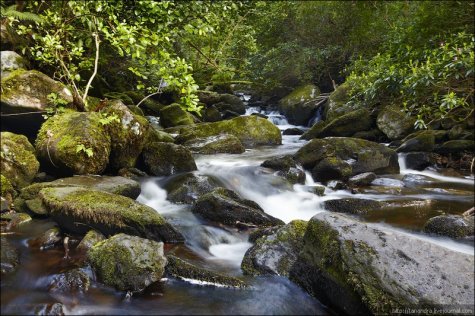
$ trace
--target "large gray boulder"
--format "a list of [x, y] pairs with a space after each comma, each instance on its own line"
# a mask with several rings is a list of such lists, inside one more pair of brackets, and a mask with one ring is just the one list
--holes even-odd
[[42, 189], [38, 194], [50, 216], [65, 230], [81, 234], [85, 233], [92, 228], [107, 236], [121, 232], [158, 241], [172, 242], [184, 242], [183, 236], [177, 231], [155, 210], [126, 197], [105, 192], [77, 187], [55, 187]]
[[283, 98], [279, 102], [279, 109], [287, 118], [290, 123], [296, 125], [307, 125], [308, 121], [312, 118], [317, 108], [317, 102], [315, 102], [315, 98], [320, 94], [320, 90], [315, 85], [310, 84], [296, 88], [293, 92]]
[[397, 153], [384, 145], [361, 139], [340, 137], [328, 137], [323, 139], [313, 139], [303, 147], [294, 155], [294, 159], [302, 165], [306, 169], [312, 171], [312, 176], [316, 181], [345, 180], [351, 176], [366, 172], [373, 172], [377, 174], [394, 173], [399, 173], [399, 167]]
[[390, 140], [394, 140], [401, 139], [406, 136], [414, 130], [415, 119], [409, 115], [401, 111], [400, 107], [394, 106], [387, 106], [379, 112], [376, 122], [378, 127]]
[[21, 69], [25, 69], [27, 68], [27, 64], [25, 60], [20, 55], [13, 51], [1, 51], [0, 54], [1, 76], [2, 79], [8, 77], [13, 71]]
[[2, 187], [4, 184], [6, 188], [2, 188], [2, 192], [7, 189], [7, 183], [10, 183], [14, 188], [19, 189], [31, 183], [39, 169], [40, 165], [35, 156], [35, 150], [34, 148], [25, 136], [7, 132], [1, 132], [0, 137], [0, 154], [1, 174], [6, 178], [2, 182]]
[[288, 276], [290, 269], [297, 259], [307, 224], [307, 221], [295, 220], [284, 226], [280, 227], [273, 233], [269, 235], [265, 235], [257, 239], [254, 245], [248, 249], [241, 264], [244, 274], [257, 275], [267, 275], [265, 274]]
[[350, 314], [386, 314], [397, 308], [426, 308], [433, 309], [441, 306], [474, 306], [474, 255], [458, 252], [408, 234], [394, 230], [387, 230], [375, 224], [365, 224], [344, 215], [323, 212], [316, 215], [309, 221], [299, 257], [290, 272], [290, 278], [326, 304], [341, 313]]
[[101, 281], [108, 285], [114, 286], [117, 290], [138, 292], [143, 290], [152, 283], [160, 280], [164, 272], [167, 261], [163, 249], [163, 243], [124, 234], [117, 234], [106, 240], [98, 243], [91, 248], [88, 253], [88, 258], [94, 270]]
[[197, 214], [206, 219], [214, 222], [232, 226], [238, 226], [242, 223], [263, 226], [272, 226], [284, 223], [279, 219], [275, 218], [265, 213], [258, 204], [250, 200], [243, 199], [234, 192], [224, 188], [217, 188], [212, 191], [202, 196], [196, 201], [191, 210], [193, 213]]
[[255, 116], [241, 116], [233, 119], [211, 123], [196, 124], [192, 127], [185, 127], [180, 130], [180, 135], [178, 135], [176, 139], [177, 143], [184, 143], [192, 139], [204, 137], [216, 136], [222, 134], [230, 134], [236, 136], [246, 148], [251, 148], [260, 145], [277, 145], [282, 143], [282, 137], [280, 131], [277, 127], [268, 120]]

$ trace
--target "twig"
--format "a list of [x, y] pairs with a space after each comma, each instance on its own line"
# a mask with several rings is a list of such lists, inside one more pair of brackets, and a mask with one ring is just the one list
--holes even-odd
[[150, 97], [154, 95], [162, 93], [161, 88], [163, 82], [163, 78], [161, 78], [159, 86], [158, 91], [148, 95], [141, 100], [136, 106], [137, 107], [139, 107], [140, 104]]
[[[96, 48], [96, 52], [94, 66], [94, 71], [89, 80], [86, 86], [85, 91], [82, 98], [83, 103], [86, 104], [86, 99], [88, 92], [93, 80], [97, 73], [98, 67], [99, 55], [99, 51], [100, 43], [99, 36], [97, 32], [93, 33], [93, 35], [95, 39]], [[96, 19], [94, 16], [94, 22], [96, 25]]]

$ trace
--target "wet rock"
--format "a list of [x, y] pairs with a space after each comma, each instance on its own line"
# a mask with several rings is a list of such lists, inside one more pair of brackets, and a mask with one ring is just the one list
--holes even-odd
[[214, 104], [220, 102], [220, 94], [216, 93], [218, 92], [203, 90], [199, 90], [197, 93], [198, 97], [200, 101], [201, 102], [209, 106]]
[[347, 113], [356, 110], [348, 101], [350, 100], [349, 93], [351, 87], [347, 83], [343, 83], [336, 88], [336, 90], [331, 93], [327, 102], [325, 106], [324, 116], [326, 121], [330, 121]]
[[13, 51], [1, 51], [0, 54], [1, 76], [2, 79], [8, 77], [13, 71], [21, 69], [26, 69], [27, 67], [27, 63], [23, 58], [15, 52]]
[[0, 260], [1, 266], [1, 275], [14, 272], [19, 264], [19, 252], [6, 238], [2, 236], [0, 239], [1, 243], [0, 252], [1, 250], [1, 256]]
[[253, 115], [266, 119], [268, 119], [268, 116], [264, 114], [260, 113], [251, 113], [251, 115]]
[[357, 132], [369, 130], [373, 124], [373, 120], [368, 110], [364, 109], [361, 109], [347, 113], [328, 122], [325, 122], [325, 125], [317, 124], [312, 127], [309, 131], [302, 135], [302, 139], [306, 139], [309, 140], [313, 138], [320, 138], [330, 136], [335, 136], [346, 137], [351, 136]]
[[[71, 174], [99, 174], [103, 172], [107, 166], [111, 149], [111, 138], [101, 122], [102, 116], [96, 112], [80, 112], [66, 111], [65, 113], [59, 114], [50, 118], [42, 125], [35, 143], [36, 151], [38, 157], [44, 166], [48, 167], [52, 173]], [[82, 151], [77, 149], [82, 147]]]
[[143, 290], [152, 283], [160, 280], [164, 272], [167, 261], [164, 255], [163, 248], [163, 243], [124, 234], [118, 234], [93, 246], [88, 253], [88, 258], [99, 279], [106, 284], [115, 287], [117, 290], [138, 292]]
[[248, 241], [252, 243], [256, 243], [256, 241], [262, 237], [272, 235], [281, 227], [284, 225], [278, 225], [276, 226], [259, 228], [249, 234]]
[[402, 182], [406, 185], [404, 186], [417, 186], [430, 184], [434, 182], [434, 179], [431, 178], [423, 175], [411, 174], [407, 174], [402, 178]]
[[397, 150], [397, 152], [430, 152], [434, 149], [436, 144], [447, 140], [447, 131], [429, 130], [424, 130], [413, 133], [409, 135], [402, 140], [402, 143]]
[[422, 152], [409, 152], [404, 156], [406, 166], [408, 169], [419, 170], [419, 171], [423, 170], [431, 165], [435, 163], [435, 160], [430, 153]]
[[314, 216], [309, 222], [303, 240], [299, 257], [290, 272], [290, 279], [299, 284], [323, 303], [339, 312], [348, 314], [389, 313], [396, 308], [413, 307], [437, 308], [441, 305], [474, 305], [473, 256], [452, 250], [407, 234], [396, 231], [387, 231], [375, 224], [366, 224], [336, 213], [323, 212]]
[[119, 177], [101, 176], [87, 176], [77, 176], [59, 179], [51, 182], [36, 183], [22, 189], [19, 196], [15, 200], [16, 209], [23, 212], [31, 212], [38, 216], [48, 215], [48, 210], [46, 209], [38, 195], [39, 191], [45, 188], [77, 187], [88, 188], [121, 195], [135, 199], [139, 196], [141, 189], [139, 183], [133, 180], [118, 176]]
[[54, 227], [50, 229], [49, 229], [37, 237], [28, 241], [29, 246], [34, 248], [38, 248], [41, 250], [46, 250], [52, 248], [56, 245], [57, 245], [61, 243], [63, 239], [62, 234], [59, 228], [58, 227]]
[[404, 182], [401, 181], [396, 179], [386, 178], [378, 178], [372, 182], [371, 185], [380, 186], [391, 187], [400, 188], [405, 187], [405, 186]]
[[344, 190], [348, 189], [348, 187], [346, 183], [342, 181], [336, 180], [330, 180], [332, 181], [328, 181], [327, 186], [329, 189], [334, 190]]
[[5, 213], [0, 216], [2, 217], [0, 217], [2, 221], [8, 221], [7, 228], [5, 229], [9, 230], [22, 225], [31, 221], [32, 219], [29, 215], [25, 213], [9, 212], [10, 213]]
[[165, 220], [158, 212], [129, 198], [101, 191], [98, 191], [76, 187], [66, 187], [62, 188], [46, 188], [41, 190], [39, 195], [52, 218], [64, 229], [81, 234], [84, 234], [92, 228], [97, 230], [107, 236], [121, 232], [146, 238], [159, 241], [172, 242], [183, 242], [183, 236], [169, 224]]
[[365, 172], [367, 173], [362, 173], [352, 177], [348, 180], [348, 184], [352, 186], [367, 186], [371, 184], [371, 182], [375, 180], [376, 178], [376, 174], [372, 172]]
[[219, 286], [231, 287], [236, 288], [242, 288], [246, 286], [243, 281], [242, 281], [237, 278], [216, 273], [206, 269], [200, 268], [184, 260], [179, 258], [172, 255], [168, 255], [167, 260], [168, 262], [165, 271], [169, 274], [173, 276], [181, 279], [188, 280], [200, 281], [202, 285]]
[[240, 114], [236, 112], [228, 110], [227, 110], [222, 113], [222, 119], [225, 120], [229, 120], [240, 116]]
[[321, 185], [317, 185], [312, 188], [314, 193], [319, 196], [323, 196], [325, 195], [324, 193], [326, 188], [324, 188], [326, 187]]
[[42, 304], [39, 304], [34, 307], [34, 314], [40, 316], [61, 316], [65, 315], [65, 308], [63, 304], [59, 303], [53, 303], [51, 304], [46, 303]]
[[180, 203], [191, 204], [197, 200], [198, 198], [207, 193], [220, 186], [218, 182], [212, 178], [208, 176], [198, 175], [191, 173], [186, 173], [188, 174], [179, 175], [170, 180], [164, 187], [167, 191], [167, 199], [174, 203]]
[[1, 140], [0, 155], [0, 159], [2, 179], [2, 185], [6, 185], [5, 189], [2, 188], [2, 192], [9, 188], [6, 179], [14, 188], [18, 189], [26, 186], [31, 183], [39, 169], [39, 163], [35, 156], [35, 150], [28, 140], [25, 136], [7, 132], [1, 132], [0, 135]]
[[199, 215], [208, 220], [226, 225], [235, 226], [240, 222], [252, 224], [260, 226], [272, 226], [283, 223], [282, 221], [267, 214], [266, 214], [258, 204], [252, 201], [240, 198], [235, 192], [224, 188], [218, 188], [202, 196], [196, 201], [191, 210], [194, 213]]
[[351, 137], [355, 138], [359, 138], [375, 142], [383, 142], [387, 140], [386, 136], [379, 130], [379, 129], [375, 128], [370, 130], [357, 132]]
[[348, 198], [343, 199], [329, 200], [324, 202], [324, 208], [329, 211], [334, 212], [352, 214], [365, 214], [369, 211], [377, 210], [381, 210], [386, 204], [386, 203], [378, 201], [366, 199]]
[[307, 224], [307, 221], [295, 220], [284, 226], [280, 227], [272, 235], [263, 236], [256, 240], [255, 245], [248, 249], [242, 261], [241, 268], [245, 274], [258, 275], [273, 274], [287, 276], [291, 267], [296, 261], [300, 248]]
[[115, 171], [123, 168], [134, 167], [147, 139], [149, 127], [149, 122], [143, 116], [134, 114], [130, 109], [119, 100], [109, 101], [105, 108], [101, 111], [102, 119], [109, 120], [109, 124], [105, 124], [105, 128], [110, 136], [111, 142], [111, 148], [108, 168]]
[[155, 127], [151, 125], [148, 131], [147, 139], [146, 141], [147, 143], [160, 142], [165, 142], [174, 143], [174, 138], [170, 134], [158, 129]]
[[196, 124], [193, 128], [185, 127], [180, 130], [181, 132], [176, 139], [177, 143], [183, 143], [191, 139], [203, 137], [215, 136], [221, 134], [230, 134], [236, 136], [246, 148], [251, 148], [260, 145], [272, 145], [281, 144], [282, 138], [280, 131], [276, 126], [269, 121], [255, 116], [241, 116], [234, 119], [211, 123]]
[[90, 285], [90, 281], [89, 277], [87, 273], [80, 269], [74, 269], [54, 276], [48, 287], [48, 291], [52, 294], [73, 295], [83, 294], [87, 292]]
[[94, 230], [91, 230], [87, 232], [87, 233], [81, 241], [76, 248], [79, 251], [83, 252], [87, 252], [96, 244], [106, 239], [104, 235], [99, 232]]
[[163, 127], [171, 127], [183, 125], [190, 125], [194, 124], [194, 122], [191, 114], [187, 112], [177, 103], [172, 104], [164, 107], [160, 110], [160, 122]]
[[304, 131], [298, 128], [287, 128], [289, 129], [285, 129], [282, 134], [285, 135], [301, 135], [305, 132]]
[[143, 177], [149, 176], [146, 173], [136, 168], [123, 168], [118, 170], [118, 176], [119, 176], [130, 179], [136, 181], [138, 181]]
[[354, 175], [367, 172], [373, 172], [377, 174], [394, 173], [399, 173], [398, 157], [395, 151], [383, 145], [365, 140], [353, 138], [335, 137], [329, 137], [324, 139], [314, 139], [298, 150], [294, 157], [296, 161], [303, 165], [304, 168], [312, 171], [312, 176], [315, 181], [345, 180]]
[[298, 87], [293, 91], [279, 101], [279, 109], [287, 118], [290, 124], [299, 125], [306, 125], [308, 121], [312, 118], [317, 107], [316, 102], [313, 100], [320, 94], [320, 90], [315, 86], [311, 84], [306, 85]]
[[287, 170], [282, 170], [277, 172], [276, 175], [281, 177], [287, 180], [289, 183], [294, 184], [304, 184], [306, 179], [306, 177], [305, 172], [297, 168], [290, 168]]
[[189, 148], [191, 152], [201, 154], [214, 154], [218, 153], [239, 154], [245, 151], [244, 147], [238, 138], [233, 135], [220, 135], [201, 138], [191, 139], [182, 144], [186, 147]]
[[[245, 113], [245, 108], [243, 102], [237, 97], [235, 97], [239, 100], [235, 103], [231, 104], [223, 101], [216, 103], [213, 105], [218, 111], [224, 115], [227, 112], [234, 113], [238, 116]], [[236, 96], [231, 96], [234, 97]]]
[[461, 153], [464, 151], [472, 151], [472, 153], [475, 149], [475, 141], [471, 140], [453, 140], [442, 143], [444, 144], [435, 147], [434, 151], [441, 154], [457, 153]]
[[401, 107], [393, 106], [387, 106], [378, 113], [377, 120], [377, 125], [380, 130], [391, 140], [401, 139], [406, 136], [413, 131], [414, 127], [415, 119], [402, 111], [401, 112]]
[[221, 114], [215, 106], [210, 106], [203, 110], [202, 114], [202, 118], [204, 122], [216, 122], [222, 120]]
[[429, 233], [450, 237], [456, 239], [474, 235], [474, 222], [473, 217], [465, 217], [457, 215], [442, 215], [431, 218], [427, 221], [423, 228], [424, 232]]
[[156, 143], [147, 144], [142, 152], [143, 164], [144, 162], [146, 172], [157, 176], [168, 176], [177, 173], [197, 170], [197, 167], [189, 149], [183, 146], [170, 143], [160, 143], [156, 142]]
[[281, 177], [285, 178], [287, 180], [292, 184], [300, 183], [301, 184], [305, 183], [306, 176], [304, 171], [298, 169], [296, 164], [292, 157], [293, 156], [281, 156], [264, 161], [261, 165], [263, 167], [279, 171], [276, 174]]

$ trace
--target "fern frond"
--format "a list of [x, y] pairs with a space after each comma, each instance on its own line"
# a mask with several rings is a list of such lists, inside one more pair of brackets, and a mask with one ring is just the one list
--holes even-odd
[[30, 21], [40, 23], [44, 20], [41, 17], [36, 14], [29, 12], [21, 12], [16, 10], [16, 5], [13, 5], [6, 8], [1, 7], [1, 16], [4, 17], [11, 17], [16, 18], [21, 21]]

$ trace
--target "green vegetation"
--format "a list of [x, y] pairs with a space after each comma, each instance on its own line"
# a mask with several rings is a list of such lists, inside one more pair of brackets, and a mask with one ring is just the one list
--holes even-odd
[[300, 85], [313, 84], [323, 92], [330, 92], [345, 81], [350, 104], [370, 109], [393, 106], [414, 116], [415, 128], [427, 128], [433, 121], [448, 117], [460, 122], [473, 114], [474, 44], [474, 3], [462, 1], [420, 2], [404, 1], [387, 2], [371, 1], [291, 1], [267, 2], [199, 1], [195, 2], [151, 1], [18, 1], [16, 8], [7, 0], [2, 12], [2, 23], [8, 23], [23, 40], [19, 49], [43, 71], [68, 84], [74, 92], [75, 102], [80, 107], [86, 102], [88, 94], [98, 97], [120, 94], [134, 95], [133, 102], [138, 105], [145, 96], [168, 94], [174, 97], [167, 105], [176, 102], [185, 109], [200, 115], [197, 92], [209, 86], [217, 92], [229, 91], [231, 83], [250, 85], [255, 92], [267, 96], [281, 98]]

